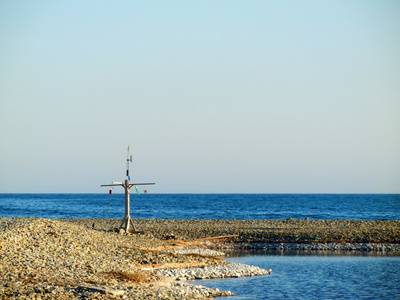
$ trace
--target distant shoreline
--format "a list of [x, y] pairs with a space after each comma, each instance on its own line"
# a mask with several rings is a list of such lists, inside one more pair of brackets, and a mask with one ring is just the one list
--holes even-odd
[[[144, 234], [158, 240], [163, 240], [173, 238], [179, 240], [212, 239], [212, 243], [222, 249], [264, 249], [284, 251], [332, 250], [383, 251], [400, 251], [400, 221], [384, 220], [376, 221], [364, 220], [304, 220], [296, 219], [274, 220], [217, 220], [211, 219], [207, 220], [175, 219], [133, 219], [140, 235]], [[95, 230], [110, 231], [118, 229], [121, 224], [121, 219], [96, 219], [52, 219], [84, 226]], [[42, 219], [40, 218], [10, 218], [0, 217], [0, 224], [6, 220], [12, 223], [15, 219]], [[384, 245], [394, 245], [392, 248]]]
[[[330, 243], [338, 244], [355, 243], [400, 244], [400, 221], [391, 221], [387, 220], [375, 221], [341, 220], [299, 220], [295, 219], [277, 220], [191, 220], [177, 219], [173, 220], [165, 219], [135, 219], [134, 221], [140, 232], [144, 232], [158, 239], [164, 239], [172, 234], [177, 239], [201, 239], [213, 237], [237, 235], [237, 237], [221, 238], [218, 242], [240, 243], [244, 244], [267, 243], [325, 244]], [[121, 219], [62, 219], [67, 221], [88, 226], [94, 226], [99, 229], [108, 230], [119, 227]]]

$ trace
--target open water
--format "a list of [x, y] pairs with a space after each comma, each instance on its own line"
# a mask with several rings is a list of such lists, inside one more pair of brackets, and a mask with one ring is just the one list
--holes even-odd
[[[224, 290], [230, 290], [238, 294], [232, 300], [249, 299], [400, 299], [400, 256], [370, 255], [363, 254], [342, 256], [338, 255], [306, 255], [301, 253], [289, 254], [254, 253], [241, 253], [236, 257], [227, 258], [233, 262], [239, 262], [274, 270], [271, 275], [258, 277], [200, 281], [195, 283]], [[400, 220], [400, 194], [212, 194], [131, 194], [131, 214], [133, 218], [180, 219], [305, 219]], [[122, 218], [124, 214], [124, 194], [0, 194], [0, 217], [84, 218]]]
[[400, 256], [387, 256], [369, 255], [360, 253], [344, 255], [313, 255], [301, 253], [291, 254], [278, 254], [272, 255], [260, 252], [256, 253], [240, 253], [243, 256], [228, 258], [227, 261], [249, 264], [272, 270], [271, 274], [266, 276], [196, 281], [192, 283], [223, 290], [229, 290], [237, 294], [237, 296], [223, 299], [239, 300], [278, 299], [294, 299], [298, 300], [315, 299], [374, 299], [385, 300], [400, 299]]
[[[131, 212], [132, 218], [153, 219], [285, 219], [289, 218], [300, 219], [341, 219], [364, 220], [400, 220], [400, 194], [139, 194], [141, 195], [131, 194]], [[32, 217], [55, 218], [122, 218], [124, 214], [124, 194], [108, 194], [0, 194], [0, 217]]]

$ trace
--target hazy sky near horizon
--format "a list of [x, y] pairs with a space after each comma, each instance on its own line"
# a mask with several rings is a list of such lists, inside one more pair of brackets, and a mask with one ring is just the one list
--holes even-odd
[[19, 1], [3, 0], [0, 6], [0, 192], [27, 193], [107, 193], [100, 185], [125, 179], [126, 149], [129, 143], [133, 157], [131, 176], [135, 182], [157, 182], [147, 190], [154, 193], [400, 193], [400, 1], [112, 1]]

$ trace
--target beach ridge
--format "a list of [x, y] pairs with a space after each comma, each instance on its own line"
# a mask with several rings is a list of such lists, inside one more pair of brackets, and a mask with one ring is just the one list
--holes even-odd
[[112, 299], [116, 297], [142, 299], [197, 299], [231, 295], [233, 293], [186, 284], [183, 280], [206, 278], [219, 278], [264, 275], [270, 274], [272, 270], [265, 270], [250, 266], [240, 266], [228, 263], [221, 257], [221, 253], [211, 249], [264, 249], [274, 246], [278, 251], [292, 250], [289, 246], [315, 247], [310, 250], [321, 250], [340, 245], [371, 245], [364, 251], [389, 252], [399, 252], [399, 221], [296, 220], [292, 219], [282, 220], [151, 220], [138, 219], [134, 221], [140, 232], [131, 234], [118, 229], [121, 223], [120, 219], [54, 219], [32, 218], [0, 218], [0, 299], [51, 299], [84, 297], [88, 299]]

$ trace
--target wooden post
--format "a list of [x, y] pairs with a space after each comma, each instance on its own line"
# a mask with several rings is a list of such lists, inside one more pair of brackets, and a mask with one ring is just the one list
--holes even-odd
[[130, 194], [129, 192], [130, 188], [129, 183], [129, 179], [127, 179], [124, 184], [125, 192], [125, 218], [130, 218]]
[[125, 189], [125, 216], [122, 222], [121, 226], [122, 230], [123, 228], [127, 233], [132, 230], [136, 233], [137, 229], [132, 220], [130, 214], [130, 189], [132, 185], [130, 183], [128, 178], [124, 183], [123, 186]]

